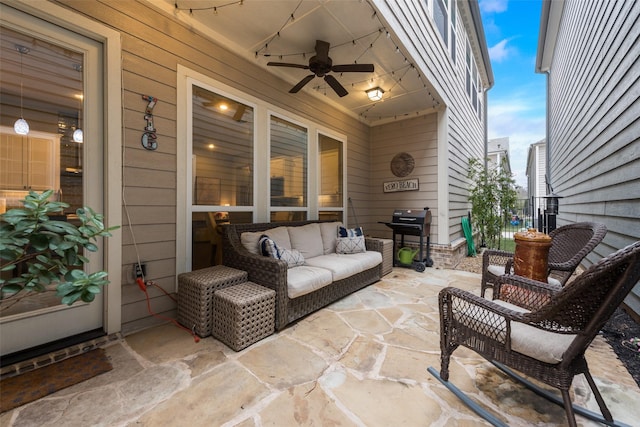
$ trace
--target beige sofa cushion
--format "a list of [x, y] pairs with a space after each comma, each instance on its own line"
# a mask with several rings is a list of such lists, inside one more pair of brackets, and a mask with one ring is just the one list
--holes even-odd
[[382, 255], [376, 251], [369, 251], [367, 252], [352, 254], [340, 254], [334, 253], [305, 259], [305, 264], [311, 266], [323, 268], [332, 272], [333, 281], [338, 281], [379, 265], [382, 261]]
[[311, 223], [301, 226], [297, 226], [287, 227], [291, 244], [291, 248], [298, 250], [303, 256], [306, 259], [318, 256], [323, 255], [323, 245], [319, 223]]
[[266, 230], [260, 234], [262, 235], [266, 235], [274, 241], [279, 248], [291, 250], [292, 248], [292, 244], [289, 236], [288, 227], [284, 226], [281, 226], [271, 229]]
[[325, 269], [311, 266], [304, 265], [287, 269], [287, 293], [289, 298], [295, 298], [309, 293], [315, 290], [332, 283], [332, 275], [330, 271]]
[[260, 254], [259, 241], [260, 238], [263, 234], [263, 232], [243, 232], [240, 237], [242, 245], [251, 253], [256, 254]]
[[343, 226], [342, 222], [337, 221], [335, 222], [320, 223], [320, 228], [323, 245], [323, 254], [336, 253], [337, 237], [338, 227]]

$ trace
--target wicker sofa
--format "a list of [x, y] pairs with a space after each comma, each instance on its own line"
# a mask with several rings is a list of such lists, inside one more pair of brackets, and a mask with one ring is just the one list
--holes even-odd
[[[293, 222], [243, 224], [228, 224], [222, 226], [223, 248], [223, 264], [247, 272], [250, 281], [274, 290], [276, 294], [276, 311], [275, 327], [279, 331], [292, 322], [329, 304], [355, 291], [378, 281], [382, 276], [382, 264], [383, 240], [365, 237], [367, 263], [368, 267], [346, 277], [342, 274], [337, 275], [333, 272], [323, 274], [333, 274], [334, 280], [301, 294], [291, 287], [290, 282], [296, 277], [312, 275], [326, 267], [332, 268], [325, 264], [333, 258], [335, 263], [348, 264], [353, 262], [352, 255], [336, 254], [327, 236], [332, 227], [336, 229], [342, 223], [322, 221], [299, 221]], [[318, 256], [316, 260], [324, 260], [324, 264], [316, 262], [313, 266], [313, 258], [305, 259], [305, 265], [292, 267], [285, 261], [262, 255], [259, 247], [253, 247], [259, 235], [282, 233], [285, 228], [291, 232], [293, 250], [295, 249], [296, 239], [294, 233], [298, 233], [297, 244], [301, 246], [300, 230], [317, 227], [308, 224], [315, 224], [322, 227], [322, 233], [324, 257]], [[381, 261], [372, 265], [375, 258]]]

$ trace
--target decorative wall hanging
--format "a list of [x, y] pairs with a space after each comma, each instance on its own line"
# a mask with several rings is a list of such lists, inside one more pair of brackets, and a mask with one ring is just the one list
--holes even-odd
[[413, 157], [409, 153], [401, 152], [394, 156], [390, 164], [390, 167], [393, 174], [398, 177], [404, 177], [409, 175], [413, 170], [415, 166], [415, 162]]
[[158, 146], [157, 141], [156, 130], [154, 126], [153, 119], [153, 109], [158, 101], [158, 99], [152, 96], [142, 95], [142, 98], [149, 102], [145, 110], [145, 114], [144, 118], [147, 123], [145, 127], [145, 131], [142, 136], [141, 141], [143, 147], [148, 150], [156, 150]]
[[387, 193], [389, 192], [412, 191], [419, 190], [419, 182], [417, 178], [411, 179], [395, 181], [385, 182], [383, 184], [383, 192]]

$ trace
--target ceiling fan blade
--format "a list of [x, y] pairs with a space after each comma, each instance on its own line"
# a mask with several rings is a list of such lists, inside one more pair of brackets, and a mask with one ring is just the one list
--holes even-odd
[[316, 47], [315, 45], [316, 57], [317, 61], [321, 62], [326, 63], [329, 61], [329, 56], [328, 56], [330, 45], [329, 43], [321, 40], [316, 40]]
[[309, 82], [315, 77], [315, 74], [310, 74], [312, 75], [309, 75], [304, 78], [289, 91], [289, 93], [296, 93]]
[[326, 75], [324, 78], [325, 80], [333, 89], [338, 95], [339, 97], [343, 97], [348, 94], [348, 91], [331, 75]]
[[330, 69], [334, 72], [374, 72], [374, 64], [344, 64], [342, 65], [335, 65]]
[[272, 66], [287, 67], [294, 68], [309, 69], [308, 65], [297, 64], [291, 63], [273, 62], [269, 62], [268, 61], [267, 66]]

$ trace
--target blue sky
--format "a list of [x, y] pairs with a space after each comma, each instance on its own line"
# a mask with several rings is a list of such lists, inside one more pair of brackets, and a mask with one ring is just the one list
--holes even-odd
[[509, 137], [511, 166], [517, 184], [526, 188], [526, 162], [529, 145], [545, 138], [545, 112], [546, 94], [545, 75], [535, 73], [535, 65], [540, 17], [542, 4], [541, 0], [480, 0], [479, 3], [495, 81], [493, 88], [488, 93], [488, 138]]

